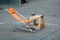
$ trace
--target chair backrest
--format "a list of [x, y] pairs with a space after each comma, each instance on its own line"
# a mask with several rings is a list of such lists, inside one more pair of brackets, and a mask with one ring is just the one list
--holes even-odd
[[10, 8], [6, 10], [15, 18], [15, 19], [19, 21], [24, 19], [23, 16], [16, 11], [12, 8]]
[[7, 9], [7, 11], [17, 20], [24, 23], [25, 21], [25, 23], [30, 22], [33, 20], [28, 20], [25, 18], [19, 13], [12, 8]]

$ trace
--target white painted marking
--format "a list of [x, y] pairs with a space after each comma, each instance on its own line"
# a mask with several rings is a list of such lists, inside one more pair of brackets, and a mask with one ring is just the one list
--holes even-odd
[[22, 23], [20, 22], [15, 22], [18, 23]]
[[59, 26], [58, 24], [46, 23], [44, 24], [48, 25]]
[[0, 23], [0, 24], [4, 24], [5, 23]]

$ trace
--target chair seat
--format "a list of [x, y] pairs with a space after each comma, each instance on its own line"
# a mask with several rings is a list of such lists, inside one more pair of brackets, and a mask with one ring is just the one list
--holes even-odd
[[21, 20], [21, 22], [27, 23], [32, 22], [32, 20]]

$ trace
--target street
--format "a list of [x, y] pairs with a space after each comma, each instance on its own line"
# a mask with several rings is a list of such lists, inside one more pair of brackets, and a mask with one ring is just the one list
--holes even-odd
[[18, 12], [23, 15], [23, 16], [27, 18], [30, 14], [39, 14], [40, 16], [40, 14], [44, 15], [45, 21], [45, 25], [46, 25], [44, 29], [41, 30], [34, 33], [22, 31], [18, 30], [20, 31], [13, 32], [11, 31], [17, 28], [19, 28], [23, 26], [24, 24], [21, 23], [17, 21], [5, 10], [0, 10], [0, 40], [60, 40], [60, 0], [34, 0], [28, 3], [22, 5], [24, 6], [20, 7], [11, 7], [13, 8]]

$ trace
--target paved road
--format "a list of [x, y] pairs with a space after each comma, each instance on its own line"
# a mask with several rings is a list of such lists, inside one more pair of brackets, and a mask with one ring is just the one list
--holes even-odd
[[17, 28], [20, 28], [22, 25], [22, 23], [20, 23], [12, 18], [12, 16], [5, 10], [0, 10], [0, 40], [60, 40], [60, 0], [34, 0], [36, 1], [32, 1], [26, 4], [25, 4], [21, 7], [12, 7], [24, 16], [26, 17], [33, 13], [38, 14], [43, 14], [45, 17], [46, 28], [35, 33], [26, 32], [22, 31], [13, 32], [11, 31]]

